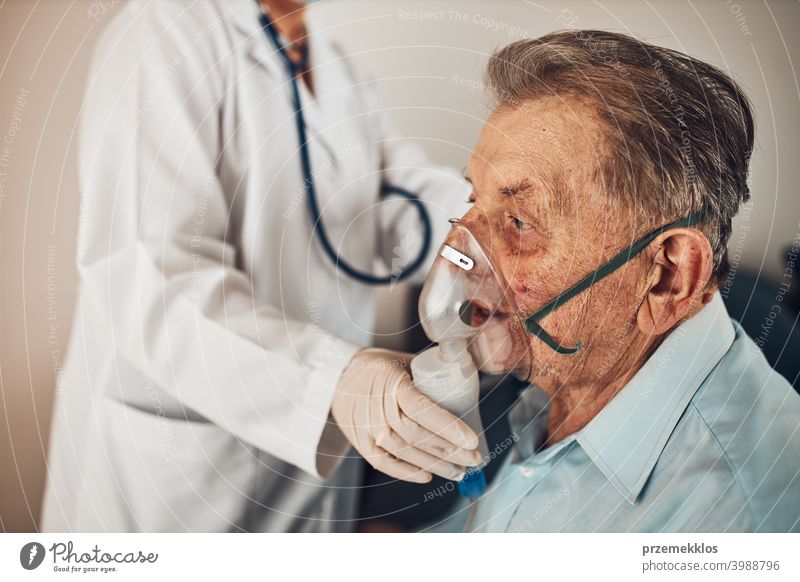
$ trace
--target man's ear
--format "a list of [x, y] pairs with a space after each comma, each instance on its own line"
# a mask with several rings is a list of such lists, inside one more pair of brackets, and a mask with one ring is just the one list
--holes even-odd
[[648, 254], [653, 254], [654, 265], [648, 282], [649, 290], [645, 296], [637, 314], [637, 325], [641, 332], [650, 335], [658, 335], [666, 332], [688, 315], [707, 287], [713, 268], [713, 254], [709, 241], [702, 232], [694, 228], [675, 228], [664, 232], [651, 243]]

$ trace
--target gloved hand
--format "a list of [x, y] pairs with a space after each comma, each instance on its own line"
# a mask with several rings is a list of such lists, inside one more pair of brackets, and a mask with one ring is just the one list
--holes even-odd
[[462, 478], [466, 467], [478, 465], [482, 460], [478, 449], [478, 437], [465, 423], [433, 402], [414, 387], [409, 371], [412, 355], [375, 348], [367, 348], [358, 352], [350, 362], [339, 380], [332, 403], [331, 414], [345, 436], [361, 455], [374, 467], [385, 474], [406, 481], [424, 483], [432, 478], [431, 473], [456, 481]]

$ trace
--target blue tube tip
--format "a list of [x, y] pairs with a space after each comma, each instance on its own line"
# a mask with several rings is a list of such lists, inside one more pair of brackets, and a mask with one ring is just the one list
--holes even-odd
[[486, 488], [486, 482], [483, 470], [479, 467], [471, 467], [467, 469], [465, 477], [458, 483], [458, 489], [461, 496], [469, 498], [477, 498], [485, 492]]

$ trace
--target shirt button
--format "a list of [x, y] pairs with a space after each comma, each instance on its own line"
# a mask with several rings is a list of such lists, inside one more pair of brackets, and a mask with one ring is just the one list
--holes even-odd
[[528, 478], [532, 477], [534, 473], [534, 469], [530, 467], [526, 466], [521, 466], [520, 468], [520, 472], [522, 476]]

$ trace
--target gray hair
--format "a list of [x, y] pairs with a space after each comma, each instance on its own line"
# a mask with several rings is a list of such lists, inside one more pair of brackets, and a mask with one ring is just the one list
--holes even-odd
[[626, 35], [596, 30], [572, 30], [552, 33], [537, 39], [520, 40], [502, 48], [490, 58], [485, 78], [494, 107], [513, 107], [522, 102], [544, 96], [572, 96], [589, 100], [606, 124], [606, 152], [600, 174], [607, 193], [618, 198], [633, 212], [656, 226], [702, 210], [706, 216], [699, 226], [711, 243], [714, 261], [712, 280], [720, 282], [728, 272], [727, 244], [732, 231], [732, 220], [742, 203], [749, 199], [748, 168], [754, 140], [754, 123], [749, 101], [735, 81], [716, 67], [676, 51], [647, 44]]

